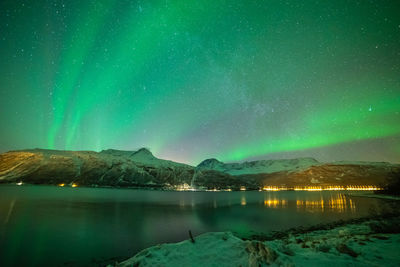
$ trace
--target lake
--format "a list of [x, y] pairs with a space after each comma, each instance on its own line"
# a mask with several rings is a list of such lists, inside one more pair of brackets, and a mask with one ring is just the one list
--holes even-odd
[[303, 226], [361, 217], [386, 209], [386, 202], [380, 199], [347, 196], [345, 192], [337, 191], [308, 192], [296, 191], [261, 192], [255, 191], [227, 192], [181, 192], [123, 189], [93, 188], [78, 188], [47, 186], [28, 186], [1, 185], [0, 190], [0, 266], [95, 266], [121, 260], [131, 256], [143, 249], [160, 243], [181, 241], [189, 238], [188, 229], [195, 235], [211, 231], [231, 231], [238, 234], [244, 234], [266, 232], [273, 230], [284, 230], [292, 227]]

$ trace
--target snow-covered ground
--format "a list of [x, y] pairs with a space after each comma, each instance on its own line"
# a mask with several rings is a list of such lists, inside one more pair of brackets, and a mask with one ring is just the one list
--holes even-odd
[[116, 264], [116, 266], [229, 266], [325, 266], [400, 266], [400, 237], [398, 224], [399, 218], [386, 221], [378, 221], [372, 220], [357, 224], [350, 224], [328, 230], [321, 230], [296, 234], [291, 234], [284, 238], [269, 241], [243, 240], [228, 232], [208, 233], [195, 237], [193, 243], [190, 239], [179, 243], [158, 245], [144, 250], [126, 261]]

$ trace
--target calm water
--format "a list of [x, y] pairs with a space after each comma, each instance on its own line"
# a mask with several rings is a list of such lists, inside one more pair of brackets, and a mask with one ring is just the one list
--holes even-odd
[[378, 212], [385, 207], [385, 202], [379, 199], [350, 197], [340, 192], [298, 192], [292, 191], [270, 192], [174, 192], [119, 189], [70, 188], [43, 186], [4, 186], [0, 187], [0, 266], [27, 266], [48, 265], [57, 266], [80, 265], [96, 266], [112, 261], [124, 259], [145, 248], [159, 243], [180, 241], [188, 238], [188, 229], [195, 235], [210, 231], [231, 231], [242, 234], [280, 230], [302, 225], [307, 225], [365, 216], [372, 212]]

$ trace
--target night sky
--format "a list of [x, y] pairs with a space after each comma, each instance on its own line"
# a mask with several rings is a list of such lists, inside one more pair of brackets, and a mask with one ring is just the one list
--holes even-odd
[[41, 1], [2, 0], [0, 6], [0, 151], [38, 147], [53, 149], [84, 150], [99, 150], [111, 148], [129, 150], [147, 147], [158, 157], [194, 164], [206, 158], [214, 157], [224, 161], [310, 156], [322, 161], [345, 160], [400, 161], [400, 1], [255, 1], [247, 0], [225, 1], [216, 0], [108, 1]]

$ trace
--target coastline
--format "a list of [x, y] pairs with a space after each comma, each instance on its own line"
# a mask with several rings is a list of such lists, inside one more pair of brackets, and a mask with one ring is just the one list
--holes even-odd
[[385, 194], [380, 194], [373, 192], [366, 192], [358, 191], [354, 191], [348, 193], [349, 196], [358, 197], [364, 197], [375, 198], [391, 200], [400, 200], [400, 196], [391, 195]]
[[[400, 213], [394, 212], [345, 221], [339, 221], [327, 224], [320, 224], [305, 228], [301, 227], [259, 235], [245, 236], [240, 237], [229, 232], [209, 232], [181, 242], [161, 244], [144, 249], [129, 259], [108, 266], [122, 267], [135, 266], [262, 266], [270, 265], [279, 266], [400, 266], [400, 258], [397, 251], [400, 246]], [[367, 197], [376, 197], [396, 202], [400, 199], [385, 195], [367, 194], [360, 192], [360, 194], [352, 194], [352, 196]]]
[[215, 189], [196, 188], [182, 189], [174, 187], [157, 186], [153, 184], [137, 186], [102, 185], [94, 184], [86, 185], [82, 185], [73, 183], [69, 184], [40, 183], [12, 182], [6, 181], [0, 181], [0, 186], [4, 185], [7, 186], [50, 186], [64, 188], [98, 188], [121, 189], [150, 190], [159, 191], [187, 192], [240, 192], [244, 191], [263, 192], [293, 191], [312, 192], [320, 192], [325, 191], [338, 192], [342, 192], [347, 194], [351, 196], [369, 197], [373, 197], [385, 199], [400, 200], [400, 197], [383, 194], [375, 194], [382, 189], [375, 189], [377, 190], [369, 189], [350, 190], [346, 189], [322, 189], [318, 190], [308, 189], [293, 189], [295, 188], [288, 189], [272, 190], [257, 188], [259, 189], [233, 189], [229, 188], [223, 189]]
[[268, 241], [250, 240], [244, 240], [228, 232], [210, 232], [195, 237], [193, 243], [190, 239], [177, 243], [163, 244], [151, 247], [143, 250], [131, 258], [111, 266], [125, 267], [130, 266], [260, 266], [268, 265], [277, 266], [351, 266], [400, 266], [400, 260], [398, 253], [398, 248], [400, 244], [400, 230], [397, 226], [400, 222], [400, 217], [393, 217], [388, 219], [378, 220], [371, 219], [362, 223], [348, 224], [327, 230], [316, 230], [304, 233], [290, 234], [286, 236]]

